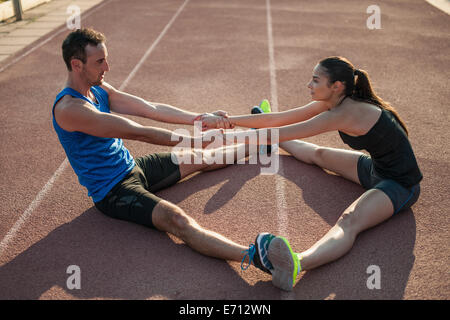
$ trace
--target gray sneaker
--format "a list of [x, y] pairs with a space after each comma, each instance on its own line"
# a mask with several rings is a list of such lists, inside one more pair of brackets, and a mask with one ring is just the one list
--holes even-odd
[[269, 243], [268, 257], [273, 266], [272, 275], [272, 282], [274, 286], [286, 291], [292, 291], [298, 272], [301, 268], [299, 260], [296, 253], [294, 253], [286, 239], [282, 237], [276, 237]]

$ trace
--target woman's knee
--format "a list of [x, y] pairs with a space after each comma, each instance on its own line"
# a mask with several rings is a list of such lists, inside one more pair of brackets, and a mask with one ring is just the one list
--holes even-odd
[[345, 211], [339, 218], [337, 222], [336, 223], [345, 233], [349, 233], [353, 234], [356, 230], [355, 226], [357, 222], [356, 223], [355, 218], [353, 212], [349, 211]]
[[361, 230], [360, 223], [356, 209], [352, 207], [350, 207], [345, 210], [339, 218], [336, 224], [343, 232], [347, 238], [352, 239], [352, 241], [354, 241]]
[[337, 222], [337, 224], [346, 232], [356, 237], [361, 232], [379, 224], [390, 218], [393, 214], [393, 206], [391, 201], [387, 195], [380, 190], [374, 189], [370, 189], [362, 195], [346, 209]]

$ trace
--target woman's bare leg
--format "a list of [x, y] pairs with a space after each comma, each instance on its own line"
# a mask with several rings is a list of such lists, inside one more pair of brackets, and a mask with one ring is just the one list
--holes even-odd
[[301, 258], [301, 264], [302, 270], [309, 270], [335, 260], [346, 254], [351, 248], [358, 234], [363, 231], [379, 224], [391, 217], [394, 212], [393, 204], [390, 199], [383, 191], [376, 189], [370, 189], [363, 194], [346, 209], [337, 222], [323, 237], [307, 250], [297, 255]]
[[308, 164], [314, 164], [320, 167], [331, 171], [347, 179], [359, 184], [357, 169], [358, 160], [362, 153], [348, 150], [324, 147], [319, 146], [311, 143], [298, 140], [293, 140], [280, 143], [280, 147], [288, 152], [297, 159]]

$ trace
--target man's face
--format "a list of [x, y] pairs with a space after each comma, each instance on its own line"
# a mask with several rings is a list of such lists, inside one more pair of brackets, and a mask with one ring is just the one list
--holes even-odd
[[85, 81], [91, 86], [97, 86], [103, 83], [105, 73], [109, 70], [109, 65], [107, 61], [108, 53], [106, 47], [104, 43], [99, 43], [97, 46], [89, 44], [86, 46], [85, 50], [87, 58], [85, 63], [83, 65], [81, 72], [81, 74]]

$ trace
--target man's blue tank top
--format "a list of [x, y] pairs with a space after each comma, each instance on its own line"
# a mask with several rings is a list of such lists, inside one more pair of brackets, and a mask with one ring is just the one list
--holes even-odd
[[71, 165], [78, 177], [80, 184], [87, 188], [89, 196], [96, 202], [102, 200], [110, 190], [128, 174], [135, 167], [135, 162], [129, 151], [124, 147], [122, 139], [97, 137], [80, 132], [69, 132], [61, 128], [55, 120], [54, 111], [55, 106], [60, 99], [66, 95], [85, 100], [91, 104], [97, 109], [102, 112], [110, 113], [108, 95], [106, 91], [100, 87], [96, 86], [90, 88], [98, 103], [97, 104], [73, 89], [68, 87], [62, 90], [57, 96], [52, 109], [53, 119], [53, 126], [64, 149]]

